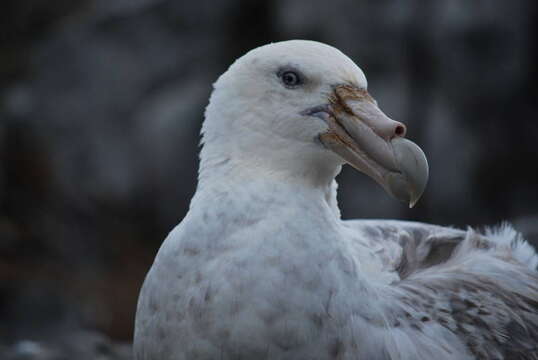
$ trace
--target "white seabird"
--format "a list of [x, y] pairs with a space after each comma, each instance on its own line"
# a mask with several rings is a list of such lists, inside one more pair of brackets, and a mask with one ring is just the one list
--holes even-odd
[[258, 359], [370, 359], [538, 359], [538, 258], [534, 250], [509, 226], [480, 233], [412, 222], [369, 220], [342, 221], [337, 205], [335, 177], [346, 162], [373, 178], [393, 196], [414, 204], [425, 189], [428, 169], [423, 152], [413, 143], [404, 139], [405, 127], [383, 114], [367, 91], [366, 76], [351, 60], [335, 48], [317, 42], [296, 40], [272, 44], [252, 50], [233, 64], [216, 82], [205, 116], [198, 186], [185, 219], [167, 236], [142, 287], [137, 310], [133, 353], [136, 360]]

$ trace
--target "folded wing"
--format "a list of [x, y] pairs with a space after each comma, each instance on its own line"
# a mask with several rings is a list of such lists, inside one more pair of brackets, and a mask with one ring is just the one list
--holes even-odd
[[465, 348], [465, 352], [470, 358], [483, 359], [538, 359], [538, 273], [536, 269], [538, 258], [535, 251], [510, 227], [506, 226], [480, 234], [472, 230], [464, 231], [445, 227], [409, 222], [365, 220], [361, 221], [349, 221], [345, 224], [368, 236], [369, 241], [377, 244], [377, 251], [385, 266], [384, 270], [398, 275], [398, 279], [387, 285], [381, 285], [379, 289], [386, 316], [385, 326], [391, 337], [395, 356], [404, 353], [407, 346], [418, 348], [428, 342], [435, 343], [449, 352], [459, 349], [454, 344], [454, 339]]

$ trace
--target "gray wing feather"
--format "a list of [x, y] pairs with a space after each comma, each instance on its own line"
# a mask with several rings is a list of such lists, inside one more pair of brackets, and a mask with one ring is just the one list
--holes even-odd
[[[476, 359], [514, 359], [519, 360], [538, 359], [538, 273], [536, 269], [538, 258], [535, 251], [508, 225], [495, 230], [486, 230], [485, 234], [480, 234], [470, 229], [466, 231], [450, 228], [411, 222], [366, 220], [346, 222], [348, 226], [352, 226], [373, 240], [385, 244], [386, 249], [397, 245], [401, 247], [399, 262], [393, 260], [394, 270], [399, 273], [401, 279], [383, 289], [387, 305], [386, 312], [390, 327], [418, 335], [429, 327], [440, 325], [457, 336]], [[395, 253], [392, 249], [386, 253]]]

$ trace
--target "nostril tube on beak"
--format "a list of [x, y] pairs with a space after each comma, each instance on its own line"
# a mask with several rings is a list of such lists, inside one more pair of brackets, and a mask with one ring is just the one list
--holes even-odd
[[385, 116], [379, 119], [379, 121], [373, 124], [373, 128], [376, 133], [383, 138], [387, 140], [390, 140], [394, 138], [401, 137], [405, 137], [406, 133], [406, 126], [398, 121], [395, 121]]
[[406, 132], [406, 128], [405, 125], [401, 124], [402, 123], [397, 123], [394, 133], [394, 137], [405, 137]]

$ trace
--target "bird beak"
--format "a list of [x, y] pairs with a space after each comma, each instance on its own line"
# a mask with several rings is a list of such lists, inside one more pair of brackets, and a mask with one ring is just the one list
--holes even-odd
[[414, 206], [421, 196], [427, 184], [429, 170], [427, 160], [422, 150], [414, 143], [404, 138], [406, 130], [404, 125], [387, 117], [379, 108], [373, 98], [365, 91], [349, 85], [340, 85], [335, 88], [325, 112], [323, 116], [329, 127], [328, 131], [320, 134], [319, 138], [326, 148], [334, 152], [355, 168], [371, 177], [389, 193], [399, 200], [409, 203], [410, 208]]

